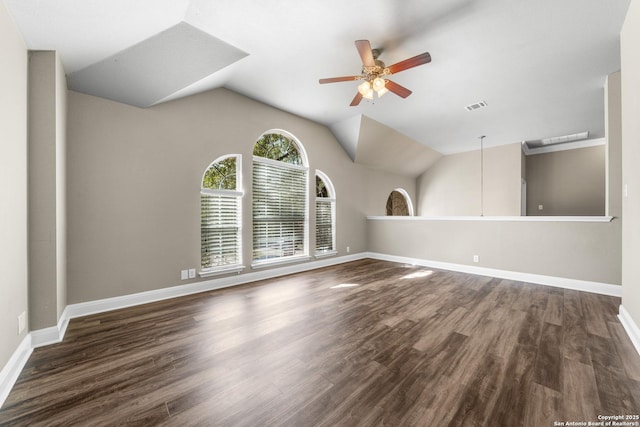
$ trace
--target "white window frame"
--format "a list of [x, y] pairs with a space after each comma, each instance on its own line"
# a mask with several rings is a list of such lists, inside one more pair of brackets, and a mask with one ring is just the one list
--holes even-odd
[[[204, 277], [228, 273], [239, 272], [244, 269], [243, 261], [242, 238], [242, 199], [244, 195], [244, 191], [242, 191], [242, 155], [238, 154], [221, 155], [207, 166], [201, 178], [201, 187], [200, 194], [202, 195], [231, 197], [236, 199], [236, 204], [237, 208], [236, 213], [237, 226], [236, 243], [236, 256], [237, 262], [232, 264], [223, 264], [207, 267], [203, 267], [201, 262], [199, 276]], [[206, 188], [202, 187], [206, 173], [215, 164], [230, 158], [234, 158], [236, 163], [236, 190], [214, 189]], [[201, 255], [203, 250], [202, 243], [202, 219], [201, 222]], [[202, 216], [202, 200], [200, 212]]]
[[[316, 258], [334, 255], [337, 254], [336, 245], [336, 196], [335, 189], [332, 182], [326, 174], [320, 170], [316, 170], [314, 174], [323, 181], [329, 195], [329, 197], [318, 197], [316, 194], [316, 203], [315, 207], [316, 211], [316, 241], [315, 256]], [[317, 230], [318, 230], [317, 217], [318, 207], [319, 203], [330, 205], [331, 219], [332, 249], [318, 251]], [[315, 184], [315, 175], [314, 178], [314, 191], [316, 187]]]
[[[309, 175], [309, 170], [307, 156], [304, 147], [297, 138], [290, 133], [279, 129], [275, 129], [264, 132], [256, 141], [257, 143], [263, 135], [273, 133], [280, 134], [293, 141], [300, 155], [302, 165], [297, 165], [285, 162], [258, 156], [253, 156], [254, 165], [259, 164], [272, 165], [277, 167], [294, 169], [304, 171], [305, 175], [304, 217], [303, 234], [303, 253], [297, 255], [277, 257], [265, 259], [254, 259], [253, 254], [255, 250], [255, 237], [252, 232], [252, 258], [251, 267], [255, 269], [265, 267], [302, 261], [309, 259]], [[253, 206], [255, 198], [255, 192], [253, 192], [252, 203], [252, 221], [254, 217]], [[254, 178], [255, 167], [252, 167], [252, 183]]]

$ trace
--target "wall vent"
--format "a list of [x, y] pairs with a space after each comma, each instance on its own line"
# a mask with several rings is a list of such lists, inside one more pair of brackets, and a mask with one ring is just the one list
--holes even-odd
[[482, 108], [486, 107], [487, 105], [486, 101], [479, 101], [481, 102], [474, 103], [466, 106], [465, 109], [468, 111], [473, 111]]

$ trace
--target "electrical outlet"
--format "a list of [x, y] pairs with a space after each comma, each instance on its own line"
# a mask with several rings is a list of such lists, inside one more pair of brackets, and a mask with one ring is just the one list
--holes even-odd
[[24, 330], [26, 326], [26, 312], [23, 311], [18, 317], [18, 334], [21, 334]]
[[189, 271], [187, 270], [181, 270], [181, 280], [187, 280], [189, 277]]
[[196, 269], [192, 269], [194, 268], [188, 270], [188, 278], [191, 279], [195, 278], [196, 276]]
[[538, 210], [541, 211], [543, 210], [543, 205], [541, 204], [538, 205]]
[[348, 245], [346, 248], [346, 252], [349, 253], [350, 252], [350, 248]]
[[479, 261], [479, 255], [474, 255], [473, 257], [473, 261], [474, 263], [478, 263]]

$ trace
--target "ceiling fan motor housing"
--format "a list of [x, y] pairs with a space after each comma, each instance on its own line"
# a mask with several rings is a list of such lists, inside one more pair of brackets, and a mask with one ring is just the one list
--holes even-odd
[[363, 66], [362, 71], [363, 79], [369, 81], [374, 80], [375, 78], [384, 76], [390, 74], [389, 70], [383, 61], [375, 59], [375, 66]]

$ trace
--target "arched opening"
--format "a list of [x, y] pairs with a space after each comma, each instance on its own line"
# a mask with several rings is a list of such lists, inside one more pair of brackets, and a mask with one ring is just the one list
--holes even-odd
[[399, 188], [392, 191], [389, 196], [387, 200], [386, 207], [386, 216], [413, 216], [413, 206], [410, 198], [408, 194], [404, 189]]

